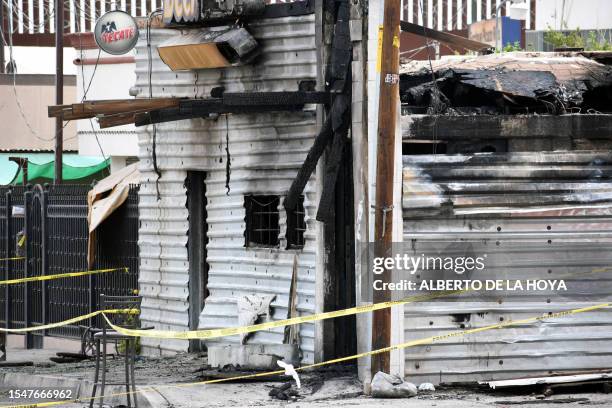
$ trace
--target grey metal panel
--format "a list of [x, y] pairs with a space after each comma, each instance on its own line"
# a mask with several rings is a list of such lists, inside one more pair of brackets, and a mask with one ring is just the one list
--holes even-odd
[[[524, 279], [547, 272], [553, 277], [610, 265], [609, 245], [612, 241], [612, 201], [608, 169], [612, 154], [600, 152], [545, 152], [500, 154], [404, 156], [403, 204], [404, 240], [418, 247], [429, 241], [477, 240], [490, 246], [492, 251], [507, 251], [514, 260], [513, 278]], [[612, 352], [608, 346], [612, 338], [612, 310], [606, 309], [442, 340], [431, 345], [408, 348], [405, 352], [406, 374], [413, 381], [449, 382], [512, 378], [566, 370], [571, 371], [604, 368], [612, 366]], [[405, 307], [405, 341], [468, 329], [606, 302], [611, 299], [609, 273], [606, 277], [593, 275], [575, 278], [575, 282], [594, 288], [579, 299], [554, 295], [549, 292], [519, 293], [487, 296], [473, 292], [429, 302], [410, 304]], [[492, 269], [492, 276], [505, 278], [503, 265]]]
[[[314, 176], [304, 190], [307, 227], [305, 248], [299, 251], [285, 250], [285, 211], [280, 210], [281, 244], [279, 249], [244, 248], [245, 217], [243, 199], [244, 193], [285, 194], [304, 159], [316, 133], [316, 120], [314, 109], [303, 112], [221, 116], [216, 119], [193, 119], [162, 124], [157, 126], [157, 163], [163, 174], [159, 184], [161, 199], [157, 200], [152, 158], [152, 127], [138, 128], [142, 185], [140, 191], [140, 237], [141, 265], [140, 284], [143, 297], [142, 319], [159, 329], [188, 330], [188, 258], [187, 245], [188, 215], [184, 183], [187, 170], [205, 170], [209, 243], [207, 247], [207, 260], [210, 265], [208, 287], [210, 294], [200, 318], [200, 328], [237, 326], [236, 297], [249, 293], [274, 294], [271, 319], [286, 319], [294, 253], [298, 255], [298, 313], [313, 314], [315, 305], [315, 213], [317, 198]], [[262, 47], [262, 53], [255, 65], [224, 69], [172, 72], [161, 61], [153, 48], [153, 67], [152, 80], [153, 96], [169, 96], [208, 97], [213, 87], [224, 86], [227, 91], [268, 91], [297, 90], [300, 80], [314, 80], [316, 76], [314, 15], [261, 21], [249, 24], [249, 28]], [[141, 97], [149, 96], [145, 35], [142, 35], [136, 51], [137, 88]], [[147, 353], [186, 351], [189, 344], [185, 341], [142, 339]], [[314, 325], [308, 324], [300, 326], [300, 343], [306, 362], [312, 362], [314, 350]], [[283, 329], [257, 333], [249, 338], [249, 343], [282, 344]], [[231, 178], [229, 195], [225, 187], [226, 136], [231, 156]], [[152, 43], [157, 44], [175, 35], [176, 30], [152, 30]], [[235, 343], [237, 338], [225, 338], [217, 342]]]

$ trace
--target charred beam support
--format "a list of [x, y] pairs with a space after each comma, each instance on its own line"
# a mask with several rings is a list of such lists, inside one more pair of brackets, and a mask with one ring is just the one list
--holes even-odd
[[296, 208], [299, 196], [301, 195], [310, 176], [315, 169], [319, 159], [332, 138], [333, 134], [331, 119], [328, 118], [321, 129], [309, 151], [303, 164], [292, 183], [286, 198], [283, 203], [284, 207], [292, 210]]
[[337, 179], [344, 154], [344, 151], [347, 141], [346, 137], [348, 129], [346, 125], [334, 133], [331, 149], [327, 157], [322, 192], [316, 217], [317, 220], [323, 222], [330, 222], [334, 215], [334, 208], [335, 190]]
[[[333, 212], [335, 185], [344, 149], [350, 116], [348, 115], [351, 101], [351, 81], [350, 68], [352, 57], [352, 50], [349, 25], [350, 13], [349, 1], [341, 0], [336, 2], [338, 6], [332, 41], [332, 50], [325, 74], [325, 79], [329, 89], [333, 91], [333, 101], [329, 113], [321, 131], [317, 137], [296, 177], [292, 183], [284, 203], [285, 209], [294, 209], [303, 190], [325, 148], [333, 139], [333, 144], [326, 167], [324, 184], [316, 220], [329, 222]], [[333, 6], [333, 2], [328, 2], [327, 6]]]
[[344, 115], [348, 111], [350, 104], [350, 99], [345, 95], [339, 95], [335, 98], [330, 112], [320, 132], [317, 136], [305, 160], [296, 177], [292, 183], [284, 203], [285, 209], [295, 209], [300, 195], [301, 195], [310, 176], [315, 169], [318, 161], [325, 150], [326, 146], [332, 141], [334, 133], [342, 127]]
[[302, 110], [305, 104], [321, 104], [329, 102], [329, 93], [325, 92], [272, 92], [250, 93], [224, 93], [218, 98], [180, 100], [179, 106], [175, 107], [156, 110], [149, 112], [136, 114], [135, 126], [140, 126], [171, 121], [203, 117], [213, 114], [238, 113], [252, 113], [282, 111], [295, 111]]
[[402, 116], [402, 133], [403, 140], [407, 141], [412, 139], [427, 140], [492, 139], [530, 138], [529, 139], [546, 138], [597, 139], [612, 139], [612, 114], [572, 114], [568, 115], [480, 115], [455, 116], [435, 115], [410, 115]]

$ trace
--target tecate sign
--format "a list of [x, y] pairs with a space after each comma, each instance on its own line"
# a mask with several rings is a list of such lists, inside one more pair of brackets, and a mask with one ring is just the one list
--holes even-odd
[[139, 32], [136, 22], [132, 16], [125, 12], [117, 10], [106, 13], [98, 19], [95, 28], [95, 40], [98, 46], [104, 51], [113, 55], [120, 55], [129, 52], [137, 43]]

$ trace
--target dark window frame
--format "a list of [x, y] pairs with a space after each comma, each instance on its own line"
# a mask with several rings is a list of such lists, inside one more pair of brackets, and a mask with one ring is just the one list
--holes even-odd
[[244, 196], [245, 218], [246, 227], [244, 232], [245, 240], [245, 247], [250, 248], [278, 248], [280, 245], [280, 213], [279, 209], [280, 199], [280, 195], [262, 194], [247, 194]]
[[303, 249], [305, 245], [305, 239], [304, 237], [307, 226], [305, 218], [306, 212], [304, 206], [304, 196], [300, 196], [295, 210], [286, 210], [286, 233], [285, 235], [287, 243], [286, 249], [291, 250], [289, 249], [298, 250]]

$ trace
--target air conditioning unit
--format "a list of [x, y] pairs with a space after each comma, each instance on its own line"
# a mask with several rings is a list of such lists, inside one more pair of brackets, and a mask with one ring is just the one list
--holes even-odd
[[157, 47], [160, 58], [172, 71], [197, 69], [218, 68], [240, 65], [248, 63], [259, 53], [258, 43], [245, 28], [227, 27], [210, 28], [189, 30], [183, 34], [179, 34], [163, 42]]

